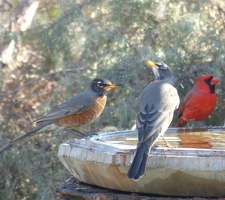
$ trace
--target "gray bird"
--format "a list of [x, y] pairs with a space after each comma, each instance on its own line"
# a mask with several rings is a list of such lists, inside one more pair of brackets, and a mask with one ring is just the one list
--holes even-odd
[[46, 115], [40, 119], [36, 121], [37, 126], [30, 131], [21, 136], [18, 137], [12, 140], [4, 146], [0, 148], [0, 153], [9, 147], [14, 143], [28, 136], [34, 135], [38, 133], [53, 131], [60, 127], [64, 129], [71, 130], [80, 126], [89, 124], [96, 120], [100, 115], [104, 109], [106, 104], [107, 99], [106, 94], [109, 89], [116, 88], [117, 86], [113, 84], [108, 80], [104, 78], [97, 78], [92, 80], [88, 87], [82, 92], [74, 96], [60, 105], [54, 108]]
[[166, 64], [162, 63], [154, 63], [149, 60], [145, 61], [146, 65], [152, 68], [155, 77], [155, 81], [149, 84], [143, 91], [141, 95], [139, 103], [139, 107], [136, 118], [136, 126], [138, 133], [138, 142], [134, 158], [128, 172], [128, 178], [136, 180], [143, 176], [146, 166], [148, 155], [151, 148], [159, 137], [161, 135], [165, 141], [163, 136], [165, 132], [169, 126], [173, 118], [174, 110], [178, 108], [180, 101], [177, 91], [174, 85], [175, 80], [170, 69]]

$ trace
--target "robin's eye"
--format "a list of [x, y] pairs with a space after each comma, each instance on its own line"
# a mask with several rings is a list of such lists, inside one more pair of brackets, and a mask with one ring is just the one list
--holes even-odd
[[104, 86], [104, 84], [103, 83], [99, 81], [98, 83], [97, 81], [97, 85], [99, 88], [103, 88]]

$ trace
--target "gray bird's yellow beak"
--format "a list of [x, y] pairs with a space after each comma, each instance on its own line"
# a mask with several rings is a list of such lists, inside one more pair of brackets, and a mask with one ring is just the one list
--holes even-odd
[[160, 79], [161, 76], [159, 71], [160, 71], [158, 66], [153, 62], [149, 60], [145, 60], [145, 63], [149, 68], [150, 66], [153, 71], [155, 77], [155, 81], [156, 80]]
[[149, 60], [146, 60], [145, 63], [147, 66], [152, 67], [157, 67], [157, 65], [153, 62]]

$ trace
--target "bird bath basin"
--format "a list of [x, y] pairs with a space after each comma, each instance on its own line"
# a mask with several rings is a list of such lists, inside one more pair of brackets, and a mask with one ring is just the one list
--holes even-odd
[[123, 131], [103, 133], [98, 136], [94, 136], [88, 140], [84, 140], [72, 139], [60, 145], [58, 155], [60, 160], [73, 176], [82, 182], [116, 190], [131, 192], [136, 192], [163, 195], [176, 196], [183, 196], [220, 197], [225, 196], [225, 131], [222, 126], [208, 129], [178, 129], [174, 128], [168, 129], [164, 136], [171, 145], [176, 148], [166, 148], [164, 141], [160, 138], [157, 142], [158, 147], [151, 150], [147, 163], [145, 174], [142, 178], [137, 181], [132, 180], [127, 178], [127, 172], [132, 161], [137, 142], [137, 135], [136, 131]]
[[[180, 129], [174, 128], [169, 128], [165, 134], [164, 136], [167, 141], [174, 147], [185, 148], [198, 148], [213, 149], [211, 148], [220, 149], [224, 149], [225, 151], [225, 129], [219, 128], [206, 129], [202, 128], [195, 128], [191, 129], [179, 128]], [[116, 132], [104, 133], [100, 135], [100, 139], [103, 141], [113, 144], [127, 145], [131, 145], [135, 147], [136, 149], [137, 139], [137, 132], [135, 131], [122, 131], [120, 132]], [[162, 138], [159, 138], [156, 143], [156, 145], [162, 147], [166, 147], [166, 145]], [[99, 139], [99, 137], [92, 137], [92, 139]]]

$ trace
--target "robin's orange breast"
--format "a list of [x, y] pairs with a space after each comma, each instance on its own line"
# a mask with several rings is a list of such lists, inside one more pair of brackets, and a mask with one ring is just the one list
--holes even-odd
[[90, 108], [87, 110], [81, 113], [77, 114], [75, 114], [63, 117], [57, 120], [57, 125], [67, 128], [74, 128], [78, 127], [82, 125], [90, 124], [91, 123], [99, 117], [103, 110], [105, 106], [107, 98], [106, 96], [102, 97], [98, 97], [94, 99], [93, 98], [93, 102]]

